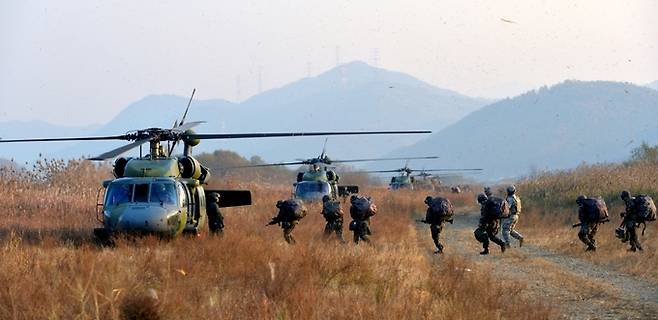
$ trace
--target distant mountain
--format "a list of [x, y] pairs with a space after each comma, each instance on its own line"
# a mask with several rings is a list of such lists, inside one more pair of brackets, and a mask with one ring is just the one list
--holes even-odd
[[653, 88], [651, 89], [658, 90], [658, 80], [655, 81], [646, 85], [646, 87]]
[[426, 153], [430, 150], [441, 155], [440, 159], [425, 166], [460, 167], [480, 167], [486, 170], [482, 177], [492, 179], [524, 175], [536, 170], [571, 168], [583, 163], [616, 162], [628, 159], [631, 150], [645, 141], [652, 145], [658, 143], [658, 125], [655, 120], [658, 116], [658, 91], [626, 83], [597, 81], [593, 82], [567, 81], [549, 88], [546, 87], [494, 103], [471, 114], [456, 123], [412, 146], [396, 150], [393, 155]]
[[[352, 62], [328, 71], [315, 77], [305, 78], [280, 88], [270, 90], [238, 104], [222, 100], [193, 101], [187, 121], [202, 120], [208, 122], [196, 128], [198, 132], [249, 132], [368, 130], [428, 129], [437, 131], [478, 109], [491, 101], [467, 97], [452, 91], [437, 88], [405, 74], [372, 67], [362, 62]], [[155, 95], [146, 97], [130, 105], [108, 123], [93, 134], [100, 135], [123, 133], [133, 129], [152, 127], [171, 127], [176, 119], [181, 117], [188, 98], [169, 95]], [[219, 141], [205, 141], [195, 151], [210, 151], [220, 149], [233, 150], [247, 157], [259, 155], [268, 161], [278, 161], [317, 156], [321, 151], [324, 138], [284, 138]], [[422, 139], [423, 135], [407, 136], [333, 137], [329, 139], [328, 148], [332, 156], [344, 159], [352, 157], [370, 157], [389, 152], [399, 147], [410, 145]], [[55, 154], [62, 157], [81, 155], [93, 155], [121, 144], [123, 142], [84, 142]]]

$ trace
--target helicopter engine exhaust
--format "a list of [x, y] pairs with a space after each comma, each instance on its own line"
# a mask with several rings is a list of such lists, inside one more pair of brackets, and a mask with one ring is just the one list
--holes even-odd
[[209, 177], [209, 170], [203, 166], [194, 158], [190, 156], [185, 156], [178, 159], [181, 173], [181, 177], [185, 178], [189, 178], [196, 179], [202, 181], [206, 181]]

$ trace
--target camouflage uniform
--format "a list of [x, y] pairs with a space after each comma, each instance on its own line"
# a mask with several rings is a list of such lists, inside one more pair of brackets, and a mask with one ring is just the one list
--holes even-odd
[[[371, 201], [369, 197], [362, 197], [352, 196], [350, 200], [352, 204], [350, 208], [350, 214], [353, 219], [350, 224], [350, 229], [354, 234], [353, 238], [355, 243], [362, 241], [370, 243], [370, 239], [369, 237], [372, 233], [370, 227], [370, 217], [375, 215], [377, 210], [375, 205]], [[367, 198], [370, 203], [370, 207], [367, 212], [360, 211], [355, 207], [354, 202], [356, 198]]]
[[518, 222], [521, 211], [521, 201], [519, 197], [515, 194], [507, 195], [506, 201], [508, 202], [510, 209], [510, 217], [502, 219], [502, 233], [503, 239], [507, 247], [511, 246], [510, 245], [510, 235], [519, 241], [519, 246], [522, 246], [524, 238], [519, 232], [515, 230], [515, 227]]
[[496, 219], [492, 220], [485, 218], [485, 205], [487, 198], [483, 193], [478, 196], [478, 201], [481, 205], [481, 216], [478, 228], [474, 232], [475, 237], [483, 246], [483, 250], [480, 254], [489, 254], [489, 245], [490, 241], [492, 241], [500, 246], [502, 252], [505, 252], [506, 247], [504, 242], [500, 238], [496, 237], [499, 230], [499, 221]]
[[207, 207], [207, 211], [209, 227], [210, 232], [214, 234], [223, 234], [224, 224], [223, 217], [220, 210], [219, 203], [219, 194], [215, 193], [211, 193], [208, 202]]
[[643, 250], [642, 246], [640, 242], [637, 234], [637, 230], [639, 226], [638, 220], [638, 216], [635, 208], [634, 201], [634, 197], [632, 197], [627, 193], [622, 192], [622, 199], [625, 203], [626, 210], [623, 216], [622, 224], [625, 229], [625, 235], [624, 242], [629, 241], [631, 246], [630, 250], [632, 251]]
[[589, 223], [582, 222], [579, 231], [578, 236], [581, 241], [588, 246], [586, 250], [589, 251], [596, 251], [596, 241], [594, 238], [597, 232], [598, 227], [598, 223], [595, 222]]
[[290, 244], [296, 244], [296, 240], [292, 234], [292, 232], [295, 227], [299, 222], [299, 220], [292, 220], [294, 221], [286, 222], [281, 222], [281, 226], [283, 230], [283, 235], [286, 242]]
[[[325, 239], [329, 237], [334, 232], [335, 232], [339, 240], [344, 243], [345, 241], [343, 235], [343, 212], [339, 202], [330, 200], [328, 196], [323, 196], [323, 207], [322, 214], [326, 221], [324, 232]], [[337, 212], [328, 212], [326, 204], [331, 201], [338, 206]]]
[[370, 223], [370, 218], [363, 220], [353, 220], [351, 223], [353, 230], [354, 234], [353, 239], [356, 244], [360, 241], [363, 241], [370, 244], [370, 240], [369, 236], [372, 235], [369, 225]]
[[[278, 201], [276, 206], [279, 210], [278, 215], [272, 218], [268, 225], [279, 224], [283, 230], [283, 236], [285, 241], [290, 244], [295, 244], [296, 241], [292, 233], [295, 227], [304, 216], [306, 216], [306, 209], [304, 206], [302, 201], [290, 199], [285, 201]], [[292, 202], [292, 208], [290, 205]]]
[[442, 253], [444, 248], [440, 241], [440, 234], [442, 231], [443, 227], [443, 223], [439, 223], [441, 224], [430, 224], [431, 235], [434, 243], [437, 249], [437, 253]]

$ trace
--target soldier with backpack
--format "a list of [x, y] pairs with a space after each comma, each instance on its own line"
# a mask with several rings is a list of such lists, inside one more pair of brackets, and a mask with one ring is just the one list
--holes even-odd
[[475, 237], [483, 246], [483, 250], [480, 254], [485, 255], [489, 254], [489, 244], [490, 240], [497, 244], [501, 247], [501, 251], [504, 253], [506, 249], [505, 243], [495, 235], [499, 232], [500, 219], [509, 216], [509, 209], [505, 200], [495, 197], [488, 197], [484, 194], [479, 194], [477, 200], [481, 207], [481, 216], [478, 227], [474, 232]]
[[577, 197], [576, 202], [578, 206], [578, 217], [581, 222], [572, 226], [575, 227], [580, 227], [578, 235], [579, 239], [585, 244], [587, 245], [586, 251], [596, 251], [596, 241], [594, 238], [598, 229], [598, 225], [608, 221], [608, 211], [604, 200], [599, 197], [593, 198], [589, 198], [583, 195]]
[[282, 228], [285, 241], [290, 244], [295, 244], [296, 242], [292, 234], [292, 231], [302, 218], [306, 216], [307, 211], [302, 201], [298, 199], [289, 199], [282, 201], [277, 201], [276, 207], [279, 209], [277, 216], [273, 217], [268, 224], [269, 225], [279, 224]]
[[507, 192], [507, 196], [506, 200], [508, 204], [510, 212], [509, 217], [502, 219], [502, 231], [503, 239], [508, 249], [510, 246], [510, 236], [518, 240], [520, 248], [523, 244], [524, 238], [519, 232], [515, 230], [515, 227], [518, 222], [522, 209], [521, 200], [516, 193], [516, 189], [514, 185], [510, 185], [506, 190]]
[[342, 243], [346, 243], [343, 236], [343, 216], [344, 214], [339, 201], [333, 200], [327, 195], [322, 197], [323, 204], [323, 208], [321, 212], [326, 221], [324, 232], [325, 238], [328, 238], [334, 231], [339, 239]]
[[656, 207], [651, 197], [646, 195], [638, 195], [631, 197], [628, 191], [625, 190], [621, 192], [621, 199], [625, 202], [626, 210], [621, 215], [623, 219], [620, 229], [623, 225], [624, 230], [622, 232], [622, 242], [629, 241], [631, 246], [630, 251], [642, 251], [643, 249], [637, 235], [637, 229], [640, 224], [644, 224], [646, 229], [646, 222], [656, 220]]
[[350, 199], [351, 206], [350, 207], [350, 213], [352, 220], [349, 225], [349, 230], [354, 232], [354, 242], [358, 243], [359, 241], [370, 242], [369, 236], [373, 234], [370, 229], [370, 218], [377, 213], [377, 209], [370, 197], [353, 195]]
[[453, 222], [452, 218], [454, 214], [454, 210], [453, 206], [449, 200], [445, 198], [428, 196], [424, 201], [428, 206], [425, 219], [418, 221], [423, 223], [430, 224], [431, 235], [437, 250], [435, 253], [439, 254], [443, 253], [444, 246], [440, 242], [439, 236], [442, 231], [444, 222]]

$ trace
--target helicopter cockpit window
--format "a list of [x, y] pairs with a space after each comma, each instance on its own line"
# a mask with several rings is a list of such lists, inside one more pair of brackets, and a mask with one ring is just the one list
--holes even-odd
[[323, 193], [327, 193], [331, 190], [329, 190], [329, 185], [325, 183], [299, 183], [297, 187], [298, 193], [309, 193], [314, 192]]
[[114, 184], [110, 185], [108, 192], [107, 190], [106, 202], [106, 206], [116, 206], [121, 204], [131, 202], [132, 190], [133, 184], [128, 184], [122, 183], [118, 184]]
[[148, 195], [149, 185], [147, 184], [135, 184], [134, 191], [134, 202], [147, 202], [148, 200]]
[[172, 183], [153, 183], [151, 186], [150, 202], [162, 203], [167, 204], [176, 204], [176, 198], [177, 200], [176, 191], [176, 186]]

